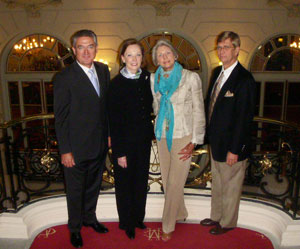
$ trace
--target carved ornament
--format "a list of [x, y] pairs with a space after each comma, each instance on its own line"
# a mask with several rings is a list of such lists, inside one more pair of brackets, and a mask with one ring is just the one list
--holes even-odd
[[171, 14], [171, 8], [176, 5], [184, 5], [193, 4], [195, 3], [194, 0], [135, 0], [134, 3], [136, 5], [150, 5], [154, 7], [156, 11], [156, 16], [170, 16]]
[[58, 6], [56, 5], [62, 4], [62, 0], [0, 0], [2, 2], [6, 3], [8, 8], [12, 8], [11, 9], [15, 8], [20, 7], [25, 9], [29, 16], [35, 18], [40, 17], [40, 9], [48, 5]]
[[288, 10], [288, 16], [293, 17], [300, 17], [300, 0], [268, 0], [268, 4], [270, 5], [274, 5], [278, 4], [284, 7]]

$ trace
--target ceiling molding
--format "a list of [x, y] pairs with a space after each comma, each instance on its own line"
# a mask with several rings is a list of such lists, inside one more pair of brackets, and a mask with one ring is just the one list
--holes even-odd
[[134, 3], [134, 4], [138, 6], [143, 5], [150, 5], [154, 7], [156, 11], [156, 16], [170, 16], [171, 14], [171, 8], [176, 5], [184, 5], [193, 4], [195, 3], [194, 0], [135, 0]]
[[2, 2], [6, 3], [7, 8], [13, 9], [16, 8], [21, 7], [19, 8], [24, 8], [29, 16], [35, 18], [41, 17], [40, 16], [40, 9], [49, 5], [58, 6], [56, 5], [62, 4], [62, 0], [0, 0]]
[[291, 17], [300, 17], [300, 0], [268, 0], [268, 4], [272, 6], [273, 5], [280, 5], [284, 7], [288, 10], [288, 16]]

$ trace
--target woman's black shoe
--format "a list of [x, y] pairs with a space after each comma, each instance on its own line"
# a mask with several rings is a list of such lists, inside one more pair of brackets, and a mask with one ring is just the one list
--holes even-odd
[[140, 229], [145, 229], [148, 227], [142, 222], [137, 222], [135, 226], [136, 227]]
[[129, 239], [134, 239], [135, 237], [135, 229], [126, 229], [126, 231], [125, 232]]

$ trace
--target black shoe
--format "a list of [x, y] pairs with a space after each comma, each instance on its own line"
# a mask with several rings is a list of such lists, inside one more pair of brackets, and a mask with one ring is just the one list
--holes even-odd
[[203, 226], [214, 226], [219, 224], [219, 222], [215, 221], [214, 221], [211, 219], [207, 218], [203, 220], [199, 223]]
[[126, 230], [126, 226], [124, 224], [120, 223], [119, 224], [119, 229], [124, 230]]
[[135, 229], [133, 228], [129, 229], [126, 229], [125, 232], [129, 239], [131, 239], [131, 240], [135, 238]]
[[233, 230], [235, 228], [227, 228], [223, 227], [225, 228], [222, 227], [218, 224], [208, 232], [210, 232], [210, 234], [215, 235], [220, 235], [228, 232], [229, 231]]
[[80, 248], [84, 245], [83, 244], [82, 238], [80, 232], [71, 232], [70, 241], [72, 245], [76, 248]]
[[136, 227], [140, 229], [145, 229], [148, 227], [141, 221], [139, 222], [137, 222], [135, 226]]
[[83, 226], [90, 227], [92, 227], [96, 232], [101, 233], [107, 233], [109, 230], [102, 224], [97, 221], [94, 222], [89, 224], [85, 223], [83, 223]]

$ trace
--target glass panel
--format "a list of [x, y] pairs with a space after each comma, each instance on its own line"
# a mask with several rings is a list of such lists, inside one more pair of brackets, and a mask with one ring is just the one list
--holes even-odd
[[10, 72], [15, 72], [19, 71], [19, 68], [18, 68], [20, 61], [18, 58], [11, 56], [10, 56], [7, 63], [7, 71]]
[[287, 46], [287, 36], [279, 36], [281, 37], [277, 37], [273, 39], [274, 42], [277, 48], [279, 48], [283, 46]]
[[52, 113], [53, 111], [53, 83], [51, 82], [45, 82], [45, 89], [46, 99], [47, 113]]
[[52, 50], [53, 46], [55, 45], [56, 39], [48, 35], [40, 35], [40, 42], [42, 47], [47, 48], [51, 50]]
[[18, 86], [18, 82], [8, 82], [9, 94], [10, 102], [11, 114], [11, 118], [14, 119], [21, 117], [20, 105], [19, 94]]
[[197, 55], [194, 55], [194, 56], [188, 59], [189, 69], [192, 70], [200, 70], [201, 68], [201, 66], [199, 58]]
[[281, 119], [282, 106], [283, 92], [283, 83], [281, 82], [266, 82], [265, 90], [264, 109], [264, 117], [266, 117], [276, 119]]
[[259, 110], [260, 98], [260, 94], [261, 82], [256, 82], [256, 102], [255, 113], [254, 115], [258, 116], [259, 114]]
[[21, 67], [21, 71], [58, 71], [61, 69], [61, 65], [56, 55], [50, 51], [42, 48], [36, 48], [38, 49], [33, 49], [29, 51], [28, 52], [24, 57], [22, 61]]
[[172, 40], [172, 44], [175, 48], [179, 48], [178, 47], [180, 43], [183, 39], [182, 38], [175, 35], [172, 35], [172, 39], [171, 42]]
[[260, 57], [261, 56], [256, 55], [252, 63], [251, 67], [251, 71], [262, 71], [265, 69], [263, 68], [265, 61], [265, 59]]
[[24, 108], [25, 116], [28, 116], [36, 114], [41, 114], [42, 112], [42, 108], [40, 104], [40, 106], [36, 105], [24, 105]]
[[64, 59], [63, 63], [65, 67], [72, 64], [74, 62], [74, 58], [70, 55], [70, 56]]
[[41, 104], [41, 99], [40, 92], [41, 94], [40, 87], [40, 82], [22, 82], [24, 104]]
[[64, 57], [65, 56], [69, 53], [71, 52], [67, 49], [69, 48], [67, 48], [59, 42], [57, 42], [54, 48], [54, 50], [60, 57]]
[[300, 82], [295, 82], [293, 83], [289, 83], [288, 92], [287, 105], [286, 120], [289, 121], [296, 122], [300, 124]]
[[300, 70], [300, 49], [291, 49], [291, 50], [293, 54], [292, 67], [292, 71], [297, 72], [299, 72]]
[[269, 42], [265, 44], [264, 49], [264, 56], [267, 57], [273, 50], [273, 48], [271, 42]]
[[290, 49], [286, 49], [286, 50], [279, 51], [272, 56], [268, 62], [266, 66], [266, 70], [269, 71], [292, 71], [293, 55], [292, 51]]

